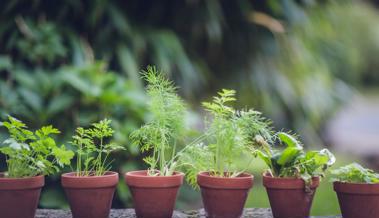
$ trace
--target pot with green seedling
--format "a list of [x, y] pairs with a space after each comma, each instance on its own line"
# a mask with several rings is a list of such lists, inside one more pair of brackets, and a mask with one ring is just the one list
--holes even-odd
[[[266, 188], [268, 195], [273, 215], [276, 218], [301, 218], [309, 216], [313, 198], [321, 178], [324, 174], [325, 170], [335, 162], [335, 157], [329, 150], [325, 149], [318, 151], [311, 151], [305, 152], [303, 147], [296, 136], [283, 132], [278, 132], [277, 137], [280, 144], [286, 146], [280, 150], [275, 150], [271, 148], [262, 150], [255, 150], [256, 154], [268, 165], [269, 169], [263, 175], [263, 184]], [[269, 147], [265, 141], [261, 139], [261, 143], [266, 144], [265, 147]]]
[[253, 185], [253, 175], [246, 172], [249, 167], [250, 163], [243, 162], [239, 165], [240, 160], [249, 156], [250, 150], [254, 148], [257, 143], [256, 138], [263, 138], [266, 140], [271, 141], [272, 136], [271, 132], [270, 121], [262, 117], [259, 111], [249, 110], [238, 111], [227, 104], [235, 102], [235, 91], [223, 89], [218, 96], [214, 98], [212, 102], [204, 102], [203, 105], [211, 116], [206, 124], [205, 137], [202, 143], [188, 146], [185, 151], [180, 154], [180, 161], [185, 168], [187, 180], [194, 186], [200, 186], [205, 212], [207, 217], [216, 218], [237, 218], [242, 215], [245, 202], [249, 192]]
[[172, 82], [168, 80], [154, 67], [149, 67], [143, 73], [143, 78], [147, 81], [148, 108], [151, 115], [151, 119], [139, 129], [133, 132], [130, 136], [131, 141], [136, 145], [140, 146], [142, 152], [149, 152], [149, 156], [145, 157], [144, 160], [148, 166], [147, 170], [132, 171], [125, 174], [125, 180], [131, 192], [133, 198], [136, 215], [140, 218], [166, 218], [172, 216], [178, 191], [183, 182], [184, 174], [177, 171], [177, 147], [182, 144], [185, 128], [184, 124], [186, 112], [186, 106], [181, 98], [177, 95], [175, 87]]
[[370, 217], [374, 218], [379, 216], [379, 174], [375, 173], [373, 170], [367, 169], [356, 163], [350, 164], [331, 171], [333, 177], [332, 178], [334, 189], [337, 194], [342, 215], [345, 218], [365, 218]]
[[65, 165], [69, 165], [71, 159], [75, 154], [71, 151], [66, 150], [64, 145], [58, 146], [52, 136], [52, 135], [60, 133], [59, 130], [50, 126], [45, 126], [33, 132], [27, 129], [27, 126], [22, 122], [14, 118], [9, 116], [7, 121], [1, 122], [0, 124], [8, 130], [9, 134], [9, 138], [4, 141], [3, 145], [0, 149], [0, 153], [4, 154], [6, 158], [7, 171], [0, 174], [0, 217], [23, 218], [34, 218], [41, 190], [44, 185], [44, 176], [56, 173]]
[[97, 123], [93, 123], [90, 128], [84, 128], [80, 127], [76, 129], [76, 135], [74, 135], [71, 144], [77, 148], [76, 153], [76, 170], [62, 175], [61, 182], [69, 202], [72, 214], [74, 218], [87, 218], [92, 217], [101, 218], [105, 218], [109, 216], [110, 210], [115, 189], [118, 182], [118, 173], [111, 171], [111, 166], [110, 153], [117, 150], [124, 148], [108, 141], [115, 131], [110, 127], [111, 121], [106, 118]]

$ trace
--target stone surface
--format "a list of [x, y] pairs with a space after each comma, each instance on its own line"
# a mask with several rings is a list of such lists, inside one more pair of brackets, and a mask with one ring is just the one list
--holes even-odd
[[[69, 210], [59, 210], [41, 209], [37, 210], [36, 218], [72, 218], [71, 214]], [[271, 210], [266, 208], [247, 208], [244, 212], [243, 218], [272, 218]], [[205, 218], [203, 209], [200, 210], [188, 211], [183, 212], [179, 211], [174, 212], [173, 218]], [[135, 218], [134, 209], [112, 209], [111, 213], [110, 218]], [[321, 218], [340, 218], [340, 216], [324, 216]]]

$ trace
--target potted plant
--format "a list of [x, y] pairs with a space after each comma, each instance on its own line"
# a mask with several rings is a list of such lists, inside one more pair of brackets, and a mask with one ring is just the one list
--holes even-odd
[[176, 89], [171, 81], [167, 80], [155, 67], [149, 67], [143, 73], [143, 77], [147, 82], [148, 108], [151, 115], [151, 119], [139, 129], [133, 132], [130, 136], [131, 141], [136, 145], [139, 145], [142, 152], [150, 152], [151, 155], [144, 158], [144, 160], [149, 167], [145, 170], [127, 172], [125, 175], [125, 180], [130, 189], [133, 198], [136, 215], [141, 218], [164, 218], [171, 217], [175, 204], [178, 189], [182, 185], [184, 174], [177, 171], [177, 160], [176, 150], [182, 139], [185, 131], [184, 125], [186, 109], [184, 102], [176, 93]]
[[22, 218], [34, 218], [39, 199], [41, 189], [44, 185], [44, 176], [58, 172], [63, 165], [69, 165], [71, 159], [74, 155], [72, 151], [66, 150], [64, 145], [58, 146], [51, 135], [60, 133], [59, 130], [50, 126], [45, 126], [33, 132], [29, 130], [25, 124], [21, 121], [9, 116], [8, 120], [0, 123], [3, 126], [8, 130], [10, 137], [3, 142], [3, 147], [0, 148], [0, 152], [6, 156], [7, 172], [0, 173], [0, 209], [1, 217]]
[[272, 136], [271, 132], [270, 121], [262, 117], [259, 111], [249, 110], [238, 111], [227, 105], [235, 100], [235, 91], [223, 89], [218, 96], [214, 98], [212, 102], [204, 102], [203, 105], [208, 112], [212, 115], [206, 124], [204, 143], [188, 146], [185, 151], [180, 154], [180, 160], [183, 166], [185, 166], [187, 179], [193, 186], [200, 186], [205, 211], [207, 217], [218, 218], [236, 218], [242, 215], [245, 202], [249, 192], [253, 185], [253, 175], [246, 172], [250, 164], [243, 163], [238, 164], [244, 155], [249, 155], [250, 150], [254, 148], [257, 143], [256, 138], [263, 138], [270, 141]]
[[[274, 217], [286, 217], [297, 218], [309, 216], [312, 203], [315, 192], [323, 175], [325, 170], [335, 162], [335, 156], [325, 148], [319, 151], [311, 151], [305, 152], [303, 147], [296, 136], [281, 131], [277, 135], [280, 144], [287, 146], [282, 150], [267, 149], [261, 150], [255, 150], [256, 154], [267, 164], [270, 169], [263, 174], [263, 184], [266, 188], [268, 195], [272, 211]], [[269, 147], [267, 142], [261, 139], [261, 143], [267, 145], [263, 147]]]
[[356, 218], [377, 217], [379, 213], [379, 209], [378, 205], [379, 199], [379, 175], [373, 171], [369, 169], [367, 169], [356, 163], [350, 164], [331, 171], [333, 176], [332, 181], [333, 181], [334, 189], [337, 194], [342, 215], [345, 218]]
[[124, 148], [112, 143], [107, 143], [107, 138], [112, 137], [114, 131], [110, 126], [112, 120], [104, 119], [97, 123], [93, 123], [91, 127], [85, 129], [81, 127], [77, 128], [71, 144], [77, 147], [76, 154], [76, 168], [75, 172], [66, 173], [61, 176], [61, 182], [67, 196], [73, 217], [76, 218], [87, 218], [92, 217], [101, 218], [105, 218], [109, 216], [110, 210], [115, 189], [118, 182], [118, 173], [110, 170], [112, 161], [109, 160], [109, 156], [112, 151]]

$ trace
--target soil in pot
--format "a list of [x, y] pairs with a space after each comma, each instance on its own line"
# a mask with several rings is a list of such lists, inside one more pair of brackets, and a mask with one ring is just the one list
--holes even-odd
[[62, 185], [65, 191], [67, 198], [69, 202], [73, 218], [108, 218], [110, 211], [113, 198], [114, 192], [119, 180], [118, 173], [114, 172], [107, 172], [102, 176], [93, 176], [77, 177], [75, 171], [71, 173], [67, 173], [62, 175]]
[[312, 204], [313, 199], [316, 189], [319, 185], [319, 177], [313, 177], [309, 192], [305, 190], [305, 183], [302, 179], [294, 178], [280, 178], [272, 177], [268, 175], [263, 175], [263, 184], [266, 188], [273, 215], [276, 218], [302, 218], [310, 216], [310, 211]]
[[379, 218], [379, 184], [368, 184], [352, 183], [334, 182], [333, 185], [338, 197], [340, 207], [343, 218]]
[[197, 180], [201, 190], [201, 193], [205, 211], [208, 218], [238, 218], [242, 215], [244, 206], [250, 189], [252, 188], [253, 184], [254, 177], [252, 175], [245, 173], [241, 174], [237, 177], [230, 178], [224, 177], [218, 177], [210, 176], [208, 172], [202, 172], [197, 175]]
[[4, 177], [4, 173], [0, 173], [0, 217], [19, 218], [34, 218], [35, 214], [37, 208], [41, 190], [44, 185], [44, 176], [39, 176], [24, 178], [10, 178]]
[[135, 171], [129, 172], [125, 174], [125, 179], [126, 183], [129, 187], [133, 197], [134, 205], [136, 214], [138, 218], [167, 218], [172, 217], [173, 212], [175, 205], [177, 194], [179, 188], [183, 182], [184, 174], [180, 172], [176, 172], [171, 176], [148, 176], [146, 169], [141, 171]]

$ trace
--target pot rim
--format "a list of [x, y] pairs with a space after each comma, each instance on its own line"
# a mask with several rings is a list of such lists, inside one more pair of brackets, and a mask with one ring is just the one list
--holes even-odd
[[250, 174], [251, 173], [242, 172], [239, 176], [235, 177], [225, 177], [213, 176], [209, 175], [209, 171], [201, 171], [197, 174], [205, 177], [207, 177], [223, 180], [223, 179], [228, 180], [232, 179], [235, 180], [242, 180], [248, 178], [254, 178], [254, 175]]
[[375, 183], [371, 184], [372, 183], [354, 183], [346, 182], [334, 181], [333, 184], [333, 188], [335, 192], [340, 193], [352, 194], [363, 195], [379, 195], [379, 183]]
[[71, 172], [62, 174], [61, 177], [61, 183], [64, 188], [80, 188], [84, 189], [97, 188], [114, 187], [118, 184], [119, 176], [117, 172], [111, 171], [106, 171], [104, 176], [75, 176], [76, 172]]
[[[159, 175], [155, 176], [149, 176], [147, 175], [147, 170], [136, 170], [134, 171], [130, 171], [125, 173], [125, 175], [132, 177], [137, 177], [154, 178], [162, 178], [175, 177], [179, 177], [184, 176], [184, 173], [179, 171], [174, 171], [173, 175], [169, 176], [163, 176]], [[145, 174], [146, 172], [146, 175], [143, 174]]]
[[45, 178], [44, 175], [40, 175], [36, 176], [28, 177], [15, 178], [3, 177], [5, 173], [1, 171], [0, 176], [0, 190], [13, 190], [32, 189], [42, 188], [45, 182]]
[[[270, 189], [304, 189], [305, 187], [305, 183], [303, 179], [294, 177], [274, 177], [270, 175], [269, 176], [266, 172], [262, 174], [263, 180], [263, 186]], [[312, 183], [310, 187], [312, 189], [314, 189], [318, 187], [320, 182], [320, 176], [315, 176], [313, 177], [312, 178]]]
[[254, 180], [254, 176], [251, 174], [244, 172], [239, 175], [241, 176], [235, 177], [218, 177], [209, 175], [209, 171], [202, 171], [197, 174], [197, 181], [198, 185], [202, 188], [219, 189], [249, 189], [253, 186]]
[[116, 174], [118, 174], [117, 172], [111, 171], [106, 171], [104, 175], [100, 176], [78, 176], [74, 175], [78, 172], [70, 172], [62, 174], [61, 177], [77, 178], [84, 179], [94, 179], [99, 178], [112, 177]]
[[137, 170], [135, 171], [130, 171], [125, 173], [124, 176], [126, 184], [131, 187], [148, 188], [169, 188], [178, 187], [182, 185], [183, 183], [183, 179], [185, 175], [184, 173], [178, 171], [174, 171], [174, 174], [170, 176], [148, 176], [147, 174], [147, 170]]

